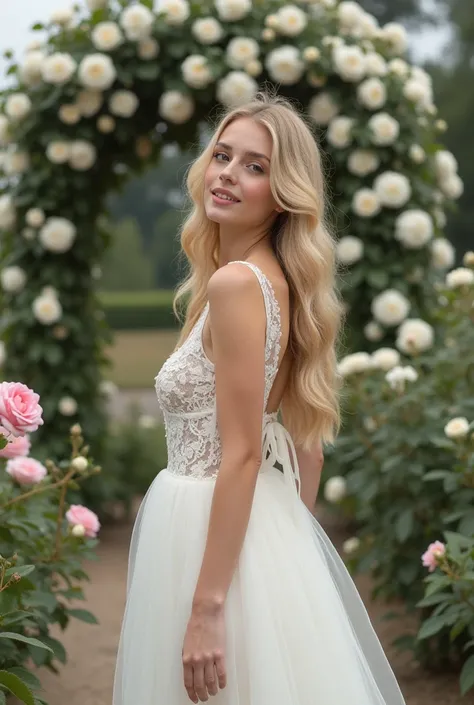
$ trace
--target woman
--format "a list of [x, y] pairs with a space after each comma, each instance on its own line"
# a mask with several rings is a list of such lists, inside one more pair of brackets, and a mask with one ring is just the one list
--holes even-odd
[[[190, 264], [190, 275], [176, 295], [191, 294], [185, 323], [177, 348], [156, 377], [156, 389], [167, 430], [168, 466], [153, 482], [141, 507], [132, 538], [127, 598], [115, 682], [113, 705], [183, 705], [213, 699], [217, 705], [403, 705], [403, 697], [348, 572], [312, 514], [323, 464], [322, 444], [333, 440], [338, 424], [335, 347], [342, 309], [335, 290], [334, 242], [325, 225], [323, 178], [319, 150], [305, 122], [284, 99], [261, 95], [253, 102], [226, 114], [210, 142], [189, 170], [188, 187], [194, 207], [182, 229], [181, 242]], [[288, 431], [276, 418], [280, 410]]]

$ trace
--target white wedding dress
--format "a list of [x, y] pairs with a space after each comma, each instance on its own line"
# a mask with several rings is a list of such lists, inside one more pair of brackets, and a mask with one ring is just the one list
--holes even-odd
[[[209, 699], [216, 705], [404, 705], [403, 697], [351, 577], [326, 534], [300, 499], [297, 464], [293, 441], [275, 414], [263, 414], [262, 425], [263, 462], [258, 475], [249, 524], [225, 605], [227, 686]], [[156, 390], [166, 426], [169, 464], [153, 481], [140, 508], [131, 539], [126, 606], [115, 673], [113, 705], [190, 705], [183, 681], [182, 646], [205, 546], [213, 491], [222, 453], [216, 422], [215, 378], [213, 365], [207, 358], [202, 347], [202, 331], [209, 307], [208, 303], [185, 343], [168, 358], [156, 378]], [[279, 305], [269, 280], [255, 264], [241, 262], [253, 270], [262, 288], [267, 318], [265, 358], [265, 408], [278, 366], [281, 330]]]

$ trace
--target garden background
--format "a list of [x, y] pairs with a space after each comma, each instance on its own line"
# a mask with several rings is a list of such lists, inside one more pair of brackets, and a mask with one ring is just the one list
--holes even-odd
[[[110, 703], [114, 659], [124, 602], [128, 542], [134, 511], [153, 477], [166, 465], [165, 441], [152, 381], [176, 343], [178, 326], [171, 309], [173, 289], [186, 270], [179, 253], [178, 229], [186, 208], [182, 184], [194, 149], [207, 140], [206, 119], [219, 102], [228, 105], [251, 94], [257, 82], [271, 80], [308, 110], [325, 150], [337, 232], [341, 287], [348, 306], [348, 336], [339, 369], [344, 379], [344, 428], [334, 449], [327, 449], [324, 479], [316, 512], [349, 563], [396, 671], [408, 704], [445, 705], [467, 701], [474, 685], [474, 472], [473, 254], [474, 132], [470, 118], [474, 104], [474, 15], [469, 0], [365, 0], [359, 4], [326, 0], [288, 4], [277, 0], [221, 0], [188, 5], [184, 0], [154, 3], [87, 0], [74, 11], [60, 8], [52, 17], [41, 17], [41, 2], [32, 44], [25, 53], [7, 54], [0, 132], [3, 143], [0, 189], [3, 378], [27, 383], [40, 393], [46, 417], [30, 451], [47, 469], [43, 495], [22, 499], [29, 489], [11, 471], [0, 479], [0, 554], [19, 557], [2, 566], [0, 609], [5, 636], [0, 641], [0, 704], [10, 690], [27, 703]], [[85, 503], [103, 522], [98, 546], [92, 535], [81, 536], [64, 514], [64, 503]], [[424, 29], [446, 28], [446, 42], [421, 70], [404, 62], [417, 57], [413, 45]], [[92, 52], [101, 52], [95, 68], [83, 62]], [[52, 488], [65, 477], [68, 493]], [[37, 636], [50, 652], [30, 642]], [[104, 83], [93, 86], [94, 69]]]

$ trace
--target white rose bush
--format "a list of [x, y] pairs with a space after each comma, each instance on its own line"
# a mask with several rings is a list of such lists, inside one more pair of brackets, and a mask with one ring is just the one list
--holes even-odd
[[357, 540], [357, 550], [344, 551], [353, 570], [370, 573], [374, 581], [374, 595], [387, 600], [396, 599], [410, 611], [419, 607], [420, 630], [418, 635], [404, 635], [397, 643], [400, 648], [410, 648], [420, 662], [441, 667], [451, 663], [460, 666], [460, 690], [464, 693], [474, 687], [474, 368], [472, 352], [474, 344], [474, 253], [466, 253], [462, 266], [447, 272], [444, 281], [435, 284], [436, 304], [430, 312], [431, 322], [413, 315], [408, 300], [387, 291], [374, 301], [372, 326], [390, 326], [394, 333], [394, 347], [386, 347], [377, 340], [377, 329], [370, 333], [377, 350], [350, 353], [339, 360], [338, 370], [344, 384], [343, 400], [347, 421], [334, 447], [326, 455], [322, 494], [330, 509], [350, 521], [350, 529]]

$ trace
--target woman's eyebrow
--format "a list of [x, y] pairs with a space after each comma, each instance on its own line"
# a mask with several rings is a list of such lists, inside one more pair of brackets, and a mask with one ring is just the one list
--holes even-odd
[[[252, 151], [247, 151], [244, 155], [249, 156], [256, 158], [261, 158], [266, 159], [270, 163], [270, 159], [264, 154]], [[232, 151], [232, 147], [229, 145], [225, 143], [221, 142], [217, 142], [216, 147], [218, 146], [223, 148], [229, 151]]]

